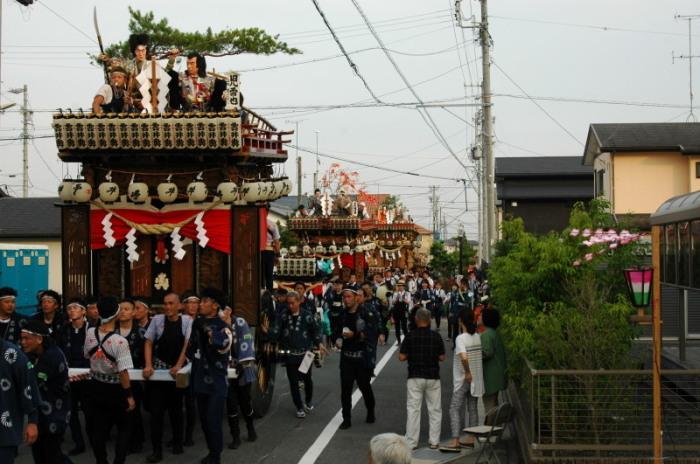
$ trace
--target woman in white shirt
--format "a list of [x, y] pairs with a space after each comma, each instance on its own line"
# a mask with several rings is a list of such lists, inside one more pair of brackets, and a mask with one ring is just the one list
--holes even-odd
[[[456, 338], [456, 346], [454, 351], [453, 372], [453, 393], [449, 410], [452, 435], [452, 440], [446, 445], [439, 447], [442, 452], [460, 452], [460, 446], [467, 447], [474, 447], [473, 437], [461, 442], [459, 438], [462, 430], [465, 426], [470, 427], [478, 425], [478, 413], [477, 409], [478, 399], [484, 392], [482, 355], [480, 335], [476, 331], [476, 324], [474, 320], [474, 312], [470, 309], [463, 309], [458, 316], [463, 333]], [[466, 402], [467, 418], [464, 417], [465, 407]]]

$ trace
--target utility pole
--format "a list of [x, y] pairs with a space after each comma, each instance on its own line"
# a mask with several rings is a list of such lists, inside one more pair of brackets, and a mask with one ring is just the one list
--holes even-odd
[[23, 103], [20, 110], [23, 118], [23, 128], [21, 137], [23, 141], [23, 173], [22, 190], [24, 199], [28, 197], [29, 184], [28, 169], [28, 155], [29, 133], [28, 129], [29, 127], [29, 119], [32, 113], [28, 108], [28, 97], [27, 86], [26, 84], [21, 88], [10, 89], [10, 92], [14, 94], [23, 93]]
[[485, 206], [485, 216], [484, 258], [490, 262], [493, 243], [496, 237], [495, 196], [494, 187], [494, 168], [492, 116], [492, 103], [490, 71], [490, 37], [488, 29], [488, 17], [487, 0], [480, 0], [481, 6], [480, 38], [482, 50], [482, 74], [483, 78], [482, 87], [483, 120], [482, 131], [482, 149], [484, 162], [483, 167]]
[[302, 161], [299, 152], [300, 139], [299, 126], [300, 122], [306, 121], [306, 118], [301, 120], [286, 120], [285, 123], [294, 123], [295, 125], [296, 146], [295, 151], [296, 158], [297, 180], [297, 207], [301, 204], [302, 190]]
[[431, 200], [432, 222], [432, 229], [433, 237], [436, 241], [440, 239], [439, 234], [440, 225], [440, 221], [438, 207], [438, 198], [436, 193], [437, 187], [435, 186], [431, 186]]
[[[475, 172], [477, 180], [478, 216], [477, 218], [478, 222], [478, 255], [480, 259], [485, 259], [485, 253], [486, 245], [484, 229], [485, 205], [484, 190], [484, 174], [482, 170], [483, 163], [482, 150], [479, 137], [475, 137], [475, 142], [471, 152], [473, 161], [475, 165]], [[478, 110], [474, 116], [474, 122], [475, 134], [481, 134], [482, 111]]]
[[692, 20], [700, 19], [700, 15], [675, 15], [674, 18], [679, 19], [686, 20], [688, 24], [688, 55], [676, 55], [672, 52], [672, 61], [674, 64], [676, 59], [687, 59], [689, 63], [689, 114], [685, 122], [695, 122], [696, 118], [694, 114], [694, 106], [693, 99], [694, 101], [693, 84], [693, 73], [692, 68], [693, 58], [700, 58], [698, 55], [693, 55], [692, 48]]

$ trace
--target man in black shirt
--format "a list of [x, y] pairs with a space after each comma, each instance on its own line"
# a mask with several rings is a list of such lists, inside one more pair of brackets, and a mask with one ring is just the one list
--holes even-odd
[[[84, 355], [84, 347], [87, 327], [85, 302], [79, 298], [68, 299], [66, 310], [69, 322], [58, 331], [58, 345], [65, 355], [69, 368], [90, 368], [90, 363]], [[72, 437], [75, 447], [68, 452], [70, 456], [82, 454], [85, 450], [85, 443], [82, 432], [79, 412], [84, 409], [84, 400], [87, 390], [88, 380], [77, 380], [71, 383], [71, 414], [69, 423]], [[86, 429], [89, 433], [92, 428], [91, 423], [86, 423]]]
[[339, 429], [346, 429], [351, 428], [352, 392], [355, 381], [363, 396], [367, 412], [366, 423], [375, 423], [375, 400], [370, 382], [373, 370], [371, 348], [377, 339], [378, 318], [375, 313], [367, 310], [359, 304], [358, 291], [351, 287], [345, 287], [342, 292], [344, 308], [339, 317], [339, 324], [333, 332], [332, 338], [341, 350], [340, 370], [341, 378], [341, 397], [343, 421]]
[[[145, 336], [144, 351], [144, 363], [143, 376], [147, 379], [151, 377], [155, 369], [167, 369], [174, 378], [185, 362], [185, 355], [192, 328], [192, 319], [186, 315], [179, 315], [180, 301], [179, 295], [171, 292], [164, 297], [163, 304], [163, 314], [157, 315], [152, 319]], [[159, 462], [163, 460], [162, 449], [163, 421], [166, 410], [168, 411], [173, 433], [173, 454], [182, 454], [184, 425], [183, 414], [183, 389], [177, 388], [175, 382], [165, 381], [158, 381], [149, 385], [150, 410], [151, 414], [151, 438], [153, 449], [153, 454], [147, 458], [147, 462]]]
[[13, 288], [3, 286], [0, 290], [0, 339], [15, 344], [19, 344], [21, 337], [21, 329], [27, 319], [20, 315], [16, 312], [16, 303], [17, 291]]
[[429, 444], [431, 449], [437, 449], [439, 445], [442, 419], [441, 398], [441, 388], [439, 376], [439, 362], [445, 359], [444, 345], [441, 337], [437, 332], [430, 330], [431, 318], [431, 312], [424, 308], [416, 310], [416, 329], [410, 332], [401, 345], [399, 357], [399, 361], [408, 361], [407, 404], [407, 416], [406, 437], [411, 447], [415, 449], [418, 445], [420, 430], [420, 421], [423, 398], [425, 398], [428, 410], [429, 422]]

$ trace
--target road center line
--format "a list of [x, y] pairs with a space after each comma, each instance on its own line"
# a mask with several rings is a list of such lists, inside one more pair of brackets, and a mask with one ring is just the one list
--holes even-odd
[[[325, 427], [313, 444], [309, 447], [307, 451], [298, 462], [298, 464], [314, 464], [337, 431], [342, 421], [342, 407]], [[372, 378], [370, 383], [373, 383], [378, 377], [382, 370], [389, 361], [398, 348], [398, 343], [394, 343], [383, 356], [375, 368], [375, 377]], [[358, 388], [354, 390], [352, 397], [352, 407], [354, 408], [362, 396]]]

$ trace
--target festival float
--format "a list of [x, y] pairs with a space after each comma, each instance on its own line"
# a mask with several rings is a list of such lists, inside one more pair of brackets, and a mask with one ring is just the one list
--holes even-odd
[[138, 75], [144, 110], [127, 113], [90, 113], [68, 109], [58, 110], [53, 117], [58, 155], [63, 162], [80, 164], [80, 178], [62, 180], [59, 190], [62, 224], [63, 293], [67, 297], [91, 295], [144, 296], [158, 304], [166, 293], [215, 287], [229, 295], [231, 305], [256, 331], [258, 381], [252, 391], [256, 413], [262, 414], [268, 409], [274, 382], [274, 369], [264, 335], [270, 299], [261, 293], [261, 272], [260, 251], [265, 248], [267, 208], [270, 202], [290, 192], [293, 186], [287, 178], [274, 176], [274, 166], [287, 160], [286, 137], [293, 133], [279, 130], [263, 118], [241, 104], [239, 75], [234, 72], [214, 75], [218, 85], [225, 86], [225, 107], [219, 112], [182, 112], [168, 110], [168, 75], [155, 59]]
[[299, 239], [299, 244], [281, 249], [277, 277], [283, 286], [289, 286], [295, 281], [303, 281], [317, 284], [335, 275], [347, 282], [350, 272], [355, 273], [359, 282], [375, 272], [382, 272], [387, 268], [411, 268], [425, 264], [425, 258], [418, 254], [421, 244], [420, 237], [415, 226], [404, 207], [399, 205], [388, 207], [380, 203], [383, 196], [368, 193], [357, 172], [348, 171], [335, 162], [322, 179], [321, 197], [310, 216], [296, 216], [289, 219], [287, 226]]

